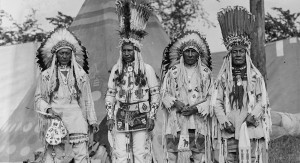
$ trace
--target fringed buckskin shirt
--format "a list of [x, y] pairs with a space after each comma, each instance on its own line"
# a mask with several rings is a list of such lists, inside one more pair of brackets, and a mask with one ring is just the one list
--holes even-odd
[[[205, 112], [208, 114], [210, 113], [209, 109], [210, 89], [211, 85], [212, 85], [211, 72], [207, 67], [202, 64], [200, 69], [201, 73], [198, 72], [199, 70], [198, 66], [188, 69], [182, 65], [183, 70], [186, 71], [186, 76], [179, 75], [180, 65], [180, 64], [172, 67], [166, 74], [162, 89], [162, 95], [163, 93], [162, 101], [168, 113], [166, 119], [166, 130], [164, 134], [170, 134], [177, 137], [177, 132], [181, 131], [184, 125], [188, 127], [187, 129], [195, 129], [197, 134], [208, 135], [206, 120], [198, 114], [189, 116], [186, 124], [184, 124], [179, 112], [178, 114], [172, 107], [175, 101], [177, 100], [187, 105], [191, 106], [202, 100], [207, 99], [206, 101], [202, 103], [197, 105], [198, 111], [200, 114]], [[190, 79], [182, 85], [178, 83], [180, 79], [178, 78], [184, 78], [188, 79], [190, 75]], [[185, 73], [180, 73], [181, 74]]]
[[[66, 76], [61, 72], [61, 68], [58, 68], [57, 72], [54, 71], [52, 76], [49, 68], [41, 74], [36, 91], [35, 98], [35, 104], [36, 110], [41, 112], [45, 114], [48, 108], [52, 108], [56, 112], [62, 115], [61, 117], [64, 124], [67, 129], [69, 134], [77, 134], [88, 135], [88, 124], [95, 124], [97, 120], [92, 96], [89, 82], [87, 74], [85, 73], [83, 69], [80, 69], [80, 73], [76, 76], [78, 87], [81, 92], [78, 102], [77, 96], [77, 92], [74, 86], [75, 84], [75, 79], [72, 73], [73, 69], [67, 67], [68, 72]], [[40, 129], [41, 135], [44, 135], [48, 127], [49, 120], [41, 115], [39, 121], [40, 125]], [[56, 76], [58, 76], [59, 82], [59, 86], [58, 91], [54, 92], [51, 99], [50, 93], [56, 85]], [[74, 140], [74, 143], [79, 143]]]
[[[248, 84], [247, 80], [243, 80], [241, 83], [244, 89], [243, 100], [243, 104], [241, 108], [238, 107], [236, 102], [232, 101], [228, 87], [231, 86], [225, 83], [227, 83], [225, 79], [225, 74], [222, 75], [221, 80], [218, 87], [218, 92], [216, 100], [215, 110], [215, 114], [220, 124], [224, 124], [226, 122], [230, 121], [234, 125], [235, 129], [235, 133], [230, 134], [226, 132], [222, 132], [222, 137], [227, 138], [235, 137], [235, 139], [239, 139], [240, 128], [242, 124], [245, 120], [249, 112], [253, 115], [256, 120], [259, 121], [259, 125], [256, 127], [252, 126], [248, 126], [249, 139], [258, 139], [264, 137], [266, 133], [264, 131], [264, 125], [266, 125], [262, 118], [265, 113], [264, 106], [262, 106], [262, 92], [267, 90], [262, 90], [262, 83], [263, 77], [259, 74], [258, 74], [251, 68], [251, 74], [246, 74], [250, 76], [250, 84], [253, 86], [249, 87], [247, 86]], [[252, 88], [252, 90], [248, 90], [248, 88]]]

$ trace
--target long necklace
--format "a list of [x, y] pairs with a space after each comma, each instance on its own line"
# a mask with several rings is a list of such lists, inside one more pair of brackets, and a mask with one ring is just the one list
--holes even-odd
[[59, 69], [61, 74], [60, 75], [62, 79], [64, 84], [65, 84], [69, 83], [67, 82], [69, 74], [69, 68], [65, 66], [60, 66]]
[[[196, 66], [190, 67], [190, 69], [189, 68], [185, 66], [185, 71], [188, 81], [187, 86], [187, 90], [188, 92], [192, 92], [193, 88], [192, 87], [193, 83], [192, 85], [191, 80], [193, 80], [193, 77], [196, 71]], [[192, 69], [193, 67], [193, 70], [190, 70]]]
[[192, 71], [187, 71], [191, 69], [190, 67], [190, 69], [185, 66], [185, 71], [188, 79], [188, 83], [190, 83], [192, 78], [194, 75], [196, 71], [196, 66], [191, 67], [193, 68], [193, 69], [192, 73], [188, 73]]

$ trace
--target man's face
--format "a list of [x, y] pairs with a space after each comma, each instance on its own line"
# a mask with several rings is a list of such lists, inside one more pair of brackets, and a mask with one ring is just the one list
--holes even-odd
[[183, 52], [183, 55], [184, 63], [188, 65], [194, 65], [197, 61], [198, 63], [199, 55], [200, 55], [195, 49], [191, 48], [187, 49]]
[[64, 48], [62, 49], [60, 49], [57, 53], [57, 57], [59, 64], [64, 66], [69, 64], [71, 62], [72, 52], [70, 49]]
[[129, 63], [133, 61], [134, 61], [135, 57], [134, 59], [134, 48], [132, 44], [126, 44], [122, 46], [122, 58], [125, 63]]
[[240, 66], [245, 64], [246, 62], [246, 49], [241, 47], [233, 47], [232, 51], [231, 49], [232, 61], [233, 65]]

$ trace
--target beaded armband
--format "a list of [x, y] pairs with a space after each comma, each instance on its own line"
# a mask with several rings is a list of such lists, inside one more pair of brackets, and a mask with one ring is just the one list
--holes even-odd
[[160, 90], [158, 86], [155, 87], [151, 88], [150, 89], [150, 93], [152, 96], [156, 94], [159, 94], [160, 92]]
[[116, 97], [114, 96], [116, 96], [116, 92], [118, 92], [114, 89], [108, 88], [107, 93], [106, 91], [106, 96]]
[[149, 118], [154, 119], [156, 119], [156, 114], [158, 110], [158, 103], [152, 103], [151, 105], [151, 109], [149, 113]]
[[108, 121], [110, 119], [114, 119], [114, 114], [113, 116], [114, 112], [114, 107], [113, 109], [114, 106], [110, 103], [106, 103], [105, 106], [106, 104], [107, 117]]

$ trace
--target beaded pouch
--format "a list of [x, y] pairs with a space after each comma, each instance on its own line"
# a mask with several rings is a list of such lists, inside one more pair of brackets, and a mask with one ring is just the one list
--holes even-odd
[[63, 138], [67, 135], [67, 130], [64, 125], [62, 121], [57, 119], [52, 119], [51, 121], [51, 125], [47, 130], [45, 138], [46, 138], [46, 142], [50, 144], [51, 145], [57, 145], [61, 143]]

